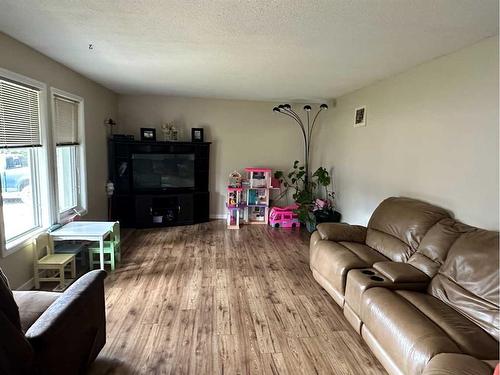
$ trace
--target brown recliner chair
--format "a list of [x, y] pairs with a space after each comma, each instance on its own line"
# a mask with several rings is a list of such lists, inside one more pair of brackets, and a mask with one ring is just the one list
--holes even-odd
[[[450, 243], [445, 262], [436, 271], [427, 288], [420, 291], [394, 288], [373, 287], [363, 291], [359, 308], [362, 324], [361, 335], [390, 374], [444, 374], [460, 374], [491, 375], [499, 357], [499, 290], [499, 232], [482, 230], [455, 222], [450, 228], [458, 232], [453, 241], [453, 231], [448, 231], [446, 236], [435, 236], [433, 241], [427, 243], [427, 256], [433, 250], [446, 249]], [[404, 266], [422, 271], [430, 271], [421, 259]], [[351, 305], [350, 294], [346, 297], [347, 305]], [[347, 283], [350, 290], [351, 274]], [[382, 271], [383, 278], [389, 275]]]
[[5, 375], [43, 374], [60, 375], [83, 374], [96, 357], [106, 341], [104, 289], [103, 283], [106, 273], [101, 270], [89, 272], [80, 278], [63, 293], [57, 293], [37, 291], [11, 291], [5, 276], [0, 269], [0, 374]]
[[421, 241], [428, 231], [438, 222], [451, 216], [445, 210], [427, 203], [409, 198], [392, 197], [383, 201], [374, 212], [368, 224], [367, 228], [355, 225], [323, 223], [318, 225], [317, 230], [311, 237], [310, 246], [310, 266], [314, 277], [334, 299], [339, 305], [343, 307], [347, 274], [350, 270], [371, 267], [374, 263], [390, 261], [397, 262], [407, 262], [417, 249]]

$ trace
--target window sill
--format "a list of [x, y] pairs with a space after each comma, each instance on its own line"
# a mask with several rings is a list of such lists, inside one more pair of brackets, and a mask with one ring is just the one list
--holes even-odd
[[76, 207], [71, 209], [70, 209], [59, 214], [59, 224], [64, 225], [72, 221], [77, 217], [81, 217], [87, 214], [87, 210], [80, 207]]
[[[47, 231], [49, 229], [46, 227], [41, 227], [31, 231], [23, 236], [7, 244], [2, 250], [2, 258], [5, 258], [10, 255], [27, 246], [32, 244], [35, 238], [40, 234]], [[86, 215], [88, 211], [79, 207], [74, 210], [72, 209], [67, 211], [61, 215], [60, 222], [61, 226], [73, 221], [76, 217], [80, 217]]]
[[47, 228], [38, 228], [7, 244], [6, 245], [2, 252], [2, 257], [4, 258], [18, 251], [19, 250], [24, 248], [33, 243], [33, 240], [41, 233], [47, 230]]

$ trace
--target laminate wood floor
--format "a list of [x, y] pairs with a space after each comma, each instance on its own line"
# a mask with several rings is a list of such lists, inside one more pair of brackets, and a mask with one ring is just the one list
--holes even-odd
[[106, 279], [107, 343], [91, 369], [90, 374], [333, 374], [385, 374], [384, 370], [361, 339], [345, 320], [342, 311], [313, 278], [308, 263], [308, 234], [303, 231], [278, 229], [254, 225], [231, 231], [225, 229], [225, 223], [220, 220], [193, 226], [135, 231], [123, 245], [122, 265]]

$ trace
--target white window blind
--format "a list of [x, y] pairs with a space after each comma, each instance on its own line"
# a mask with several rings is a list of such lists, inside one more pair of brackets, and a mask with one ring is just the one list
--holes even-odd
[[40, 99], [38, 90], [27, 86], [22, 86], [0, 78], [0, 148], [41, 147], [40, 130]]
[[54, 120], [55, 128], [55, 140], [57, 146], [74, 145], [78, 145], [78, 107], [79, 103], [66, 98], [55, 95], [54, 100], [55, 116]]

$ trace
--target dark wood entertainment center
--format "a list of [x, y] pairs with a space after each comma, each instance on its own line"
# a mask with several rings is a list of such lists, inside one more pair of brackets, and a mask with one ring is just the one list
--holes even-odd
[[109, 177], [115, 188], [111, 201], [111, 215], [113, 220], [118, 220], [123, 227], [143, 228], [165, 226], [185, 225], [209, 221], [209, 194], [208, 187], [210, 142], [156, 142], [125, 140], [113, 140], [108, 142]]

